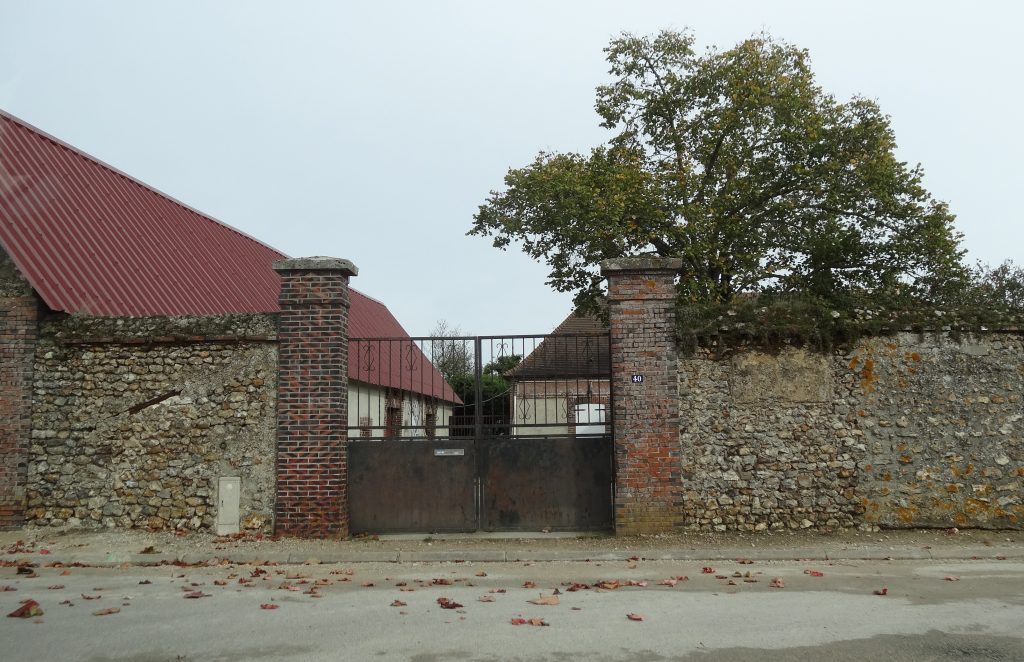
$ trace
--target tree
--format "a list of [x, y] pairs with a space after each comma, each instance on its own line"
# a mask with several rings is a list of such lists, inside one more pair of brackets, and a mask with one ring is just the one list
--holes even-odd
[[593, 311], [602, 287], [596, 264], [603, 259], [644, 253], [683, 258], [678, 288], [681, 303], [726, 303], [745, 293], [794, 293], [831, 301], [851, 294], [897, 292], [936, 299], [946, 290], [967, 280], [952, 213], [922, 187], [922, 169], [897, 160], [891, 123], [875, 102], [858, 96], [844, 103], [823, 92], [813, 79], [808, 52], [763, 34], [748, 39], [728, 50], [696, 54], [692, 34], [666, 31], [653, 38], [622, 34], [605, 49], [613, 81], [596, 89], [596, 110], [613, 137], [587, 154], [541, 152], [531, 165], [507, 172], [504, 190], [494, 191], [479, 209], [469, 234], [490, 237], [500, 250], [519, 242], [526, 253], [550, 265], [549, 284], [559, 291], [574, 292], [576, 304]]
[[450, 384], [460, 375], [472, 375], [474, 371], [474, 356], [471, 341], [464, 338], [465, 334], [457, 325], [451, 325], [444, 320], [439, 320], [429, 334], [434, 339], [429, 342], [428, 353], [432, 364]]

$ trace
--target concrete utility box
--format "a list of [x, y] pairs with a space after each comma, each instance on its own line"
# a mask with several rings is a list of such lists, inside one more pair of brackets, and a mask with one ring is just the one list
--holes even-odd
[[225, 535], [239, 533], [240, 477], [222, 477], [219, 479], [218, 492], [217, 535]]

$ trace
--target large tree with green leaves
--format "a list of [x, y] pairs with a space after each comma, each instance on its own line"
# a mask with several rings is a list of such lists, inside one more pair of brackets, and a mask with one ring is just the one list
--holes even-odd
[[602, 287], [596, 264], [603, 259], [644, 253], [683, 258], [679, 289], [681, 303], [725, 303], [744, 293], [802, 294], [828, 301], [853, 293], [897, 291], [935, 299], [951, 283], [962, 283], [965, 273], [951, 212], [922, 187], [922, 169], [897, 160], [891, 123], [873, 100], [857, 97], [841, 102], [817, 86], [806, 51], [766, 35], [752, 37], [730, 49], [696, 53], [692, 34], [667, 31], [653, 37], [622, 35], [605, 48], [612, 81], [597, 88], [596, 109], [612, 138], [587, 154], [541, 152], [531, 165], [508, 171], [503, 190], [493, 192], [475, 216], [470, 234], [492, 237], [496, 248], [519, 244], [527, 254], [550, 265], [549, 283], [559, 291], [574, 292], [579, 305], [593, 304]]

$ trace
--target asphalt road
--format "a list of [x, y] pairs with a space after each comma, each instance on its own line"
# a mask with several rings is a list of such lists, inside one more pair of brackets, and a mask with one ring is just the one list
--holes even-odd
[[[26, 599], [38, 600], [44, 614], [33, 618], [0, 618], [0, 658], [7, 660], [87, 660], [92, 661], [241, 660], [654, 660], [1024, 660], [1024, 563], [1013, 561], [718, 562], [710, 575], [696, 562], [639, 560], [635, 562], [434, 563], [278, 566], [239, 565], [212, 567], [36, 568], [32, 578], [9, 566], [0, 570], [0, 594], [0, 610], [7, 615]], [[647, 582], [647, 586], [596, 587], [601, 580]], [[552, 596], [558, 588], [558, 605], [534, 605], [527, 600]], [[516, 619], [543, 619], [547, 626], [511, 623]], [[444, 610], [437, 599], [448, 598], [463, 606]], [[671, 586], [658, 583], [679, 576], [689, 577]], [[573, 581], [591, 586], [570, 592]], [[94, 615], [103, 609], [118, 609], [118, 614]], [[779, 577], [784, 587], [770, 586]]]

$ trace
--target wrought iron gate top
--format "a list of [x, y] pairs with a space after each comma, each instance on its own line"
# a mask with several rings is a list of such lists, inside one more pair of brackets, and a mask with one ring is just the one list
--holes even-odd
[[608, 333], [558, 333], [545, 335], [389, 338], [352, 338], [349, 342], [350, 381], [348, 439], [450, 439], [520, 437], [553, 437], [603, 435], [610, 431], [610, 356]]

